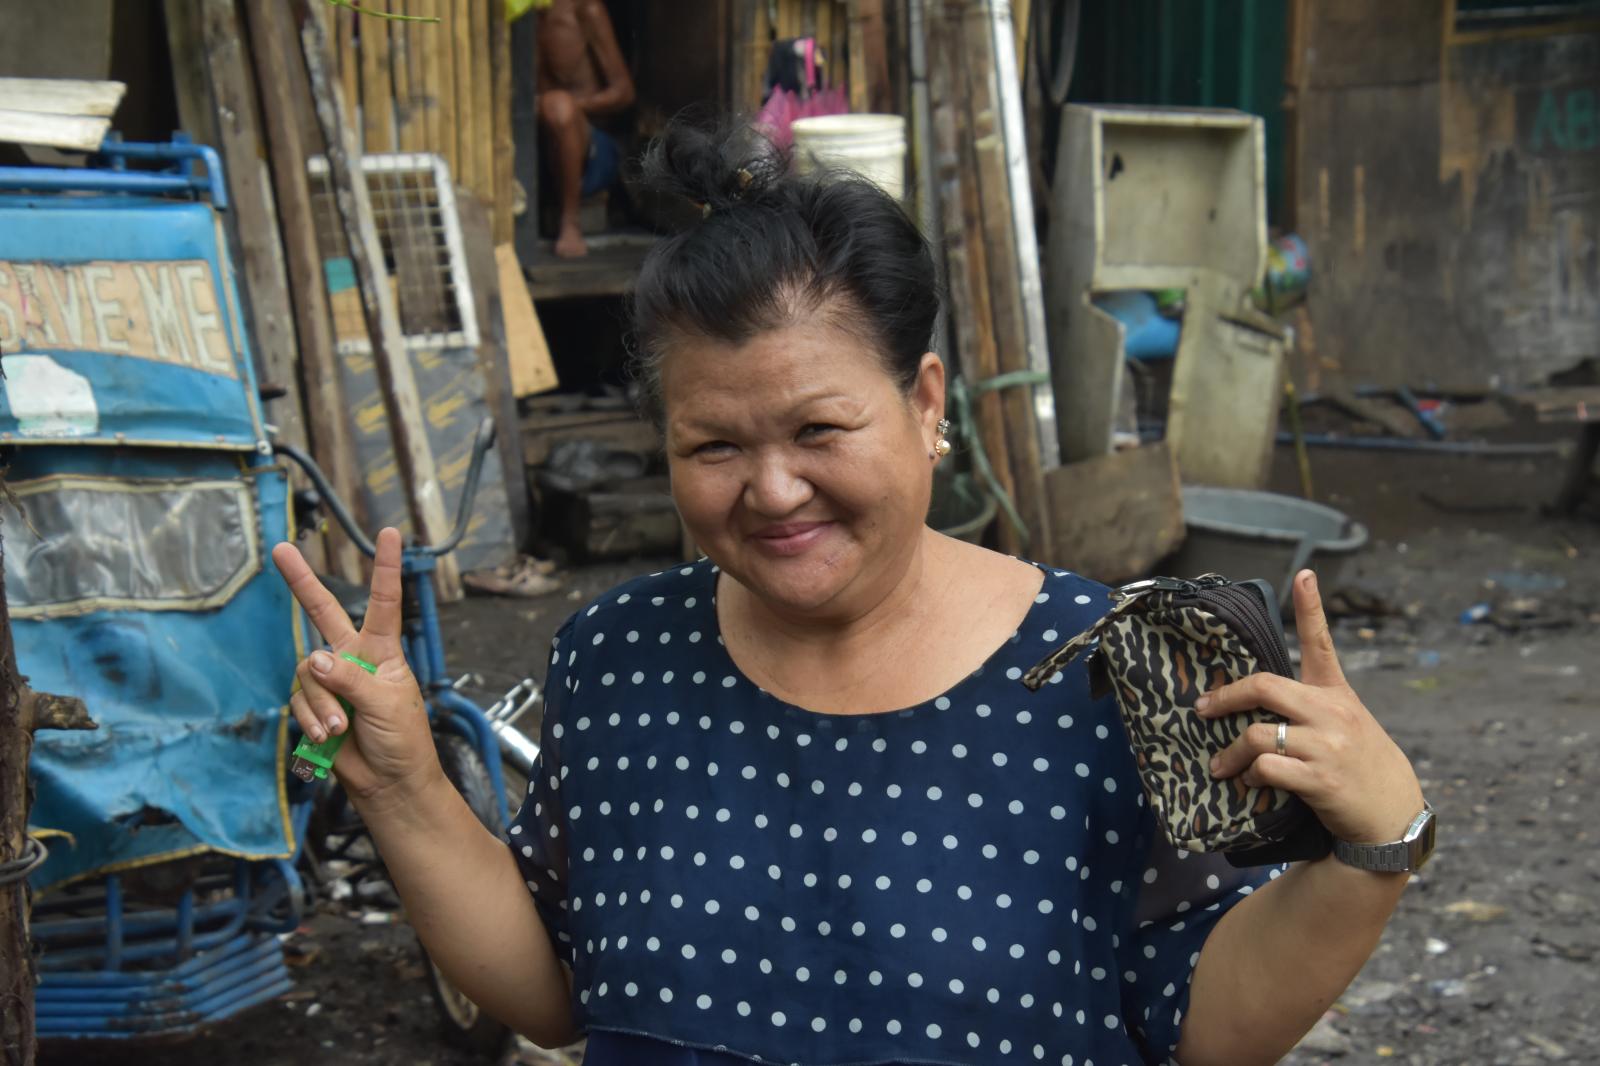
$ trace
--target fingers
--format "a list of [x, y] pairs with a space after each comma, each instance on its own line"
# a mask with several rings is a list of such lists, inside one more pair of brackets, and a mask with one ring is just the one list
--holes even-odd
[[1259, 756], [1244, 772], [1242, 779], [1247, 786], [1255, 788], [1269, 787], [1292, 792], [1304, 799], [1315, 798], [1318, 794], [1318, 774], [1314, 768], [1300, 759], [1268, 753]]
[[1345, 681], [1322, 605], [1314, 573], [1309, 570], [1302, 570], [1296, 576], [1293, 589], [1296, 614], [1296, 622], [1301, 648], [1301, 672], [1303, 681], [1307, 684], [1322, 687], [1344, 685]]
[[[1247, 727], [1237, 740], [1213, 758], [1211, 766], [1213, 776], [1220, 778], [1230, 777], [1245, 771], [1263, 755], [1271, 754], [1277, 759], [1277, 722], [1257, 722]], [[1285, 756], [1299, 762], [1314, 759], [1322, 750], [1321, 740], [1310, 727], [1290, 725], [1287, 730], [1285, 749]]]
[[272, 558], [294, 597], [306, 611], [311, 621], [326, 642], [335, 643], [355, 634], [355, 629], [335, 597], [322, 585], [295, 546], [286, 541], [273, 547]]
[[1293, 722], [1303, 722], [1316, 713], [1314, 696], [1317, 691], [1303, 684], [1275, 674], [1259, 673], [1220, 687], [1196, 700], [1196, 710], [1202, 717], [1212, 718], [1241, 711], [1260, 709], [1270, 710]]
[[[307, 660], [301, 662], [295, 674], [301, 689], [291, 697], [291, 706], [302, 728], [315, 742], [320, 743], [331, 735], [341, 732], [347, 727], [344, 711], [336, 695], [323, 686]], [[326, 655], [325, 651], [314, 654]]]
[[367, 612], [362, 627], [362, 634], [398, 638], [402, 625], [402, 602], [403, 588], [401, 562], [402, 556], [400, 532], [392, 527], [387, 527], [378, 534]]

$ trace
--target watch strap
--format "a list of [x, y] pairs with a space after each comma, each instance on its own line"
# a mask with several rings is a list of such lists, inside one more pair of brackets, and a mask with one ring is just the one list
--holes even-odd
[[1356, 868], [1379, 872], [1409, 872], [1417, 870], [1427, 861], [1433, 851], [1435, 816], [1431, 805], [1425, 799], [1423, 809], [1410, 824], [1402, 840], [1376, 844], [1348, 842], [1334, 838], [1332, 852], [1339, 861]]
[[1404, 842], [1395, 842], [1380, 844], [1368, 844], [1352, 843], [1335, 839], [1332, 854], [1343, 863], [1360, 869], [1381, 872], [1406, 872], [1411, 869], [1410, 856], [1410, 846]]

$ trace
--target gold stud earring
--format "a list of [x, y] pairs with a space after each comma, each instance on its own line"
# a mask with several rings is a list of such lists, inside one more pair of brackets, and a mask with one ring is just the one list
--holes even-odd
[[937, 456], [942, 458], [949, 455], [953, 447], [947, 436], [952, 427], [952, 423], [947, 419], [941, 419], [938, 423], [937, 430], [939, 435], [934, 445], [934, 450]]

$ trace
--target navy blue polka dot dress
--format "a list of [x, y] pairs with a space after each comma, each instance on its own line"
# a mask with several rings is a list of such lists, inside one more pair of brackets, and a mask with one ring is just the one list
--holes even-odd
[[539, 765], [507, 838], [559, 955], [572, 966], [574, 1021], [589, 1037], [586, 1066], [731, 1066], [752, 1061], [816, 1065], [1050, 1063], [1084, 1066], [1166, 1061], [1177, 1042], [1191, 973], [1206, 936], [1225, 910], [1278, 870], [1238, 872], [1214, 857], [1179, 855], [1156, 832], [1113, 701], [1090, 699], [1081, 664], [1033, 694], [1018, 679], [1050, 649], [1096, 620], [1109, 605], [1102, 585], [1051, 570], [1020, 630], [980, 668], [934, 700], [900, 711], [853, 716], [819, 714], [782, 702], [745, 679], [723, 648], [714, 609], [717, 568], [705, 561], [626, 583], [568, 621], [554, 640]]

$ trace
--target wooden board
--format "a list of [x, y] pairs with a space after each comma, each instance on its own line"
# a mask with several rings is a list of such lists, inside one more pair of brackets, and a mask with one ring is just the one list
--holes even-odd
[[[251, 45], [247, 54], [254, 63], [267, 142], [293, 309], [309, 431], [315, 456], [337, 493], [351, 506], [358, 521], [364, 520], [353, 444], [334, 345], [323, 267], [317, 248], [306, 166], [308, 148], [298, 116], [299, 97], [306, 94], [304, 70], [291, 44], [295, 31], [290, 13], [284, 5], [245, 4]], [[348, 581], [365, 582], [365, 572], [358, 549], [335, 527], [327, 534], [335, 573]]]
[[90, 151], [100, 146], [110, 125], [110, 119], [88, 116], [66, 115], [13, 110], [0, 108], [0, 142], [44, 146], [71, 150]]
[[1062, 465], [1045, 472], [1044, 481], [1054, 543], [1039, 561], [1071, 570], [1107, 584], [1115, 584], [1145, 575], [1151, 566], [1177, 548], [1186, 536], [1175, 458], [1165, 442]]
[[1235, 281], [1201, 269], [1187, 291], [1184, 324], [1174, 365], [1166, 433], [1185, 484], [1254, 489], [1263, 488], [1268, 474], [1283, 391], [1284, 349], [1283, 336], [1243, 325], [1225, 309], [1241, 307], [1243, 294]]
[[513, 543], [519, 546], [531, 543], [532, 531], [528, 485], [521, 456], [516, 399], [512, 391], [506, 330], [504, 324], [499, 270], [492, 231], [492, 222], [488, 208], [468, 196], [457, 201], [464, 252], [472, 284], [475, 312], [480, 325], [480, 342], [476, 351], [478, 367], [484, 383], [485, 403], [498, 428], [496, 443], [504, 485]]
[[49, 114], [111, 118], [126, 91], [126, 85], [118, 81], [89, 81], [68, 79], [19, 78], [0, 77], [0, 109], [34, 112]]
[[550, 351], [512, 243], [504, 243], [494, 247], [513, 397], [520, 398], [556, 388], [559, 383]]

